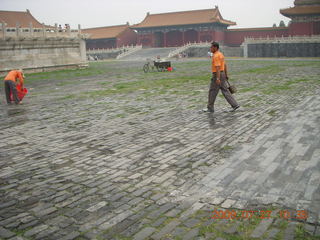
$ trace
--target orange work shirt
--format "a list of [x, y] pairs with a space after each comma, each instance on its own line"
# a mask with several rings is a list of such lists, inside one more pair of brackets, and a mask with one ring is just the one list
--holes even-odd
[[20, 71], [15, 70], [11, 70], [13, 71], [10, 71], [4, 79], [5, 80], [10, 80], [16, 82], [17, 82], [17, 80], [18, 78], [20, 83], [23, 87], [24, 80], [23, 75]]
[[220, 71], [224, 71], [225, 70], [225, 66], [224, 55], [219, 51], [217, 51], [213, 54], [212, 59], [212, 72], [216, 72], [216, 67], [220, 66]]

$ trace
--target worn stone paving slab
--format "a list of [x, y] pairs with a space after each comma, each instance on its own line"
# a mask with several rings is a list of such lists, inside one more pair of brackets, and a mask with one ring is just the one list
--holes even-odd
[[[252, 207], [259, 208], [270, 205], [292, 210], [305, 209], [310, 213], [307, 221], [315, 227], [313, 235], [318, 232], [319, 216], [319, 158], [319, 84], [312, 83], [312, 88], [302, 85], [283, 94], [266, 94], [262, 101], [256, 93], [246, 92], [236, 95], [242, 107], [238, 112], [230, 113], [224, 99], [218, 98], [216, 114], [203, 114], [198, 111], [205, 105], [207, 85], [185, 85], [191, 95], [176, 95], [184, 89], [178, 87], [176, 93], [170, 88], [165, 94], [155, 93], [149, 99], [143, 89], [110, 96], [79, 98], [71, 96], [97, 92], [106, 83], [124, 87], [144, 78], [155, 81], [170, 77], [178, 78], [209, 71], [205, 64], [194, 67], [187, 62], [180, 65], [180, 72], [149, 75], [138, 73], [139, 63], [122, 63], [112, 63], [113, 70], [108, 76], [78, 77], [76, 88], [63, 82], [30, 82], [30, 95], [26, 97], [23, 105], [0, 106], [1, 115], [0, 168], [0, 238], [59, 239], [148, 239], [182, 238], [191, 239], [208, 236], [226, 237], [211, 231], [210, 213], [215, 207], [245, 209]], [[255, 77], [268, 89], [270, 82], [282, 79], [297, 79], [298, 83], [307, 71], [309, 81], [319, 76], [319, 68], [282, 62], [276, 64], [287, 64], [283, 71], [277, 75], [258, 73]], [[240, 73], [255, 66], [270, 67], [266, 62], [236, 62], [230, 62], [235, 70], [234, 75], [239, 72], [239, 87], [246, 88], [250, 75]], [[285, 225], [280, 230], [275, 219], [270, 225], [263, 227], [257, 225], [256, 236], [276, 235], [288, 232], [291, 237], [293, 226]], [[242, 222], [230, 226], [222, 219], [218, 224], [225, 226], [223, 234], [243, 234]], [[201, 102], [189, 102], [196, 91]], [[138, 69], [127, 70], [129, 64]], [[207, 221], [209, 230], [202, 228]], [[205, 210], [204, 216], [197, 215]], [[293, 71], [300, 67], [302, 71]]]
[[[225, 208], [231, 207], [238, 201], [245, 201], [248, 206], [255, 202], [266, 205], [276, 203], [285, 206], [290, 209], [303, 209], [308, 210], [310, 217], [310, 221], [314, 223], [318, 222], [320, 209], [319, 194], [320, 165], [319, 158], [320, 140], [319, 136], [320, 132], [320, 96], [308, 97], [284, 117], [272, 123], [272, 125], [262, 133], [263, 138], [257, 138], [253, 143], [241, 145], [241, 150], [235, 152], [224, 164], [219, 166], [219, 172], [215, 167], [199, 182], [210, 189], [222, 189], [214, 193], [213, 197], [229, 198], [221, 205]], [[259, 151], [259, 147], [263, 147], [263, 151]], [[227, 204], [228, 200], [231, 204]]]

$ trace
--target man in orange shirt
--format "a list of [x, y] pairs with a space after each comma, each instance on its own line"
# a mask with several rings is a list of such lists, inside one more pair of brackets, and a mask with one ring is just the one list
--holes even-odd
[[217, 94], [221, 88], [222, 93], [229, 104], [230, 104], [234, 111], [240, 107], [239, 105], [231, 94], [228, 88], [228, 86], [226, 80], [228, 79], [227, 70], [227, 65], [226, 65], [224, 60], [224, 56], [219, 50], [219, 43], [215, 42], [211, 42], [211, 47], [210, 49], [213, 54], [212, 59], [212, 76], [208, 97], [208, 102], [207, 109], [204, 109], [205, 112], [214, 112], [214, 105], [216, 98]]
[[18, 96], [16, 86], [18, 79], [21, 86], [21, 89], [23, 89], [24, 79], [23, 71], [20, 69], [18, 70], [14, 70], [10, 71], [4, 79], [5, 90], [7, 103], [9, 104], [11, 103], [10, 94], [11, 93], [12, 93], [13, 99], [17, 105], [18, 104], [21, 103], [21, 102]]

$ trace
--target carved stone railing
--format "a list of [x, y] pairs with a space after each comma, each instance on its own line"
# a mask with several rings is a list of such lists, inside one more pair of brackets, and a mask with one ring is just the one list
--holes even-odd
[[298, 36], [280, 37], [275, 37], [257, 38], [249, 38], [251, 37], [245, 38], [244, 43], [278, 43], [297, 42], [320, 42], [320, 35], [314, 35], [310, 36]]
[[142, 45], [135, 45], [137, 46], [133, 46], [132, 48], [127, 49], [127, 51], [123, 52], [116, 57], [116, 59], [120, 59], [133, 53], [137, 51], [142, 49]]
[[[320, 57], [314, 46], [315, 45], [319, 46], [320, 42], [320, 35], [313, 35], [311, 36], [298, 36], [263, 38], [245, 38], [245, 40], [242, 44], [244, 56], [245, 58], [250, 57]], [[282, 46], [281, 51], [276, 48], [272, 47], [272, 45], [276, 45], [281, 44]], [[263, 46], [268, 46], [263, 52], [259, 50]], [[304, 50], [302, 51], [296, 50], [299, 48], [300, 50], [303, 46]], [[295, 45], [294, 50], [288, 46], [292, 46]], [[252, 47], [256, 47], [255, 51]]]
[[171, 58], [187, 50], [188, 48], [193, 47], [208, 47], [210, 46], [210, 42], [196, 42], [192, 43], [188, 43], [172, 51], [168, 54], [168, 58]]
[[34, 28], [30, 22], [29, 28], [23, 28], [18, 25], [15, 28], [11, 27], [7, 27], [7, 24], [4, 22], [0, 22], [0, 38], [5, 40], [6, 39], [24, 39], [51, 38], [80, 38], [84, 39], [89, 37], [89, 35], [87, 34], [82, 34], [81, 31], [80, 25], [78, 25], [78, 29], [71, 29], [68, 24], [65, 29], [59, 29], [56, 23], [54, 27], [42, 25], [42, 28]]
[[[128, 46], [124, 46], [116, 48], [97, 49], [87, 49], [87, 54], [95, 54], [104, 53], [121, 52], [126, 52], [131, 50], [136, 49], [137, 46], [131, 45], [126, 45]], [[139, 49], [141, 49], [140, 45], [139, 47], [138, 45]]]

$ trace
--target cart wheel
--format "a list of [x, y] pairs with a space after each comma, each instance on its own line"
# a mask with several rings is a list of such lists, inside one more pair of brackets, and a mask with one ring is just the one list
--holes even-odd
[[143, 67], [143, 71], [146, 73], [149, 72], [149, 65], [147, 64], [146, 63]]

